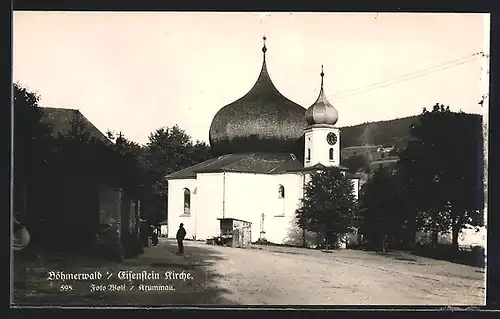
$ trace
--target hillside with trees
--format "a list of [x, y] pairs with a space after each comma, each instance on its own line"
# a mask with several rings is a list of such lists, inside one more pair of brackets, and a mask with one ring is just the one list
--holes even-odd
[[410, 132], [410, 125], [419, 123], [419, 116], [411, 116], [392, 120], [365, 123], [357, 125], [344, 127], [341, 128], [342, 135], [341, 142], [341, 148], [362, 145], [394, 145], [398, 148], [404, 148], [409, 140]]
[[[341, 141], [341, 148], [362, 145], [394, 145], [396, 149], [404, 149], [407, 145], [410, 138], [410, 129], [412, 125], [420, 125], [420, 115], [406, 117], [384, 121], [372, 122], [364, 123], [352, 126], [341, 127], [342, 136]], [[478, 114], [466, 114], [466, 118], [475, 123], [480, 123], [482, 117]]]

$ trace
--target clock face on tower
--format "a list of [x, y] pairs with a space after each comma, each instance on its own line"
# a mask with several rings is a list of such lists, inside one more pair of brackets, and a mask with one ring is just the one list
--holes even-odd
[[328, 132], [326, 139], [327, 139], [327, 143], [331, 145], [335, 145], [337, 142], [337, 137], [335, 133], [331, 132], [329, 134]]

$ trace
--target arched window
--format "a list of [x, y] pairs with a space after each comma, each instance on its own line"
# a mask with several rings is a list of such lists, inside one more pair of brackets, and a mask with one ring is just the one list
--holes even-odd
[[333, 154], [334, 154], [333, 148], [330, 148], [329, 151], [329, 160], [333, 160], [334, 158]]
[[186, 215], [190, 215], [190, 207], [191, 193], [189, 189], [185, 188], [184, 189], [184, 214]]
[[307, 150], [307, 160], [310, 161], [311, 159], [311, 151], [309, 147]]
[[278, 198], [284, 198], [285, 196], [285, 190], [283, 185], [280, 185], [278, 189]]

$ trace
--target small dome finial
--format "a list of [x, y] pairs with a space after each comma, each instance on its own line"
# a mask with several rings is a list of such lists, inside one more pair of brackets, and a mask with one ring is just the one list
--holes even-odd
[[321, 86], [320, 91], [316, 100], [306, 111], [305, 116], [307, 121], [309, 125], [324, 124], [335, 125], [338, 120], [338, 112], [335, 108], [328, 100], [325, 93], [323, 84], [324, 80], [324, 68], [322, 64], [320, 73], [321, 79]]
[[323, 84], [324, 74], [325, 76], [323, 69], [323, 65], [321, 65], [321, 74], [320, 72], [321, 80], [321, 90], [323, 90]]
[[267, 50], [266, 43], [267, 37], [264, 35], [262, 39], [263, 39], [263, 46], [262, 50], [264, 53], [265, 54]]

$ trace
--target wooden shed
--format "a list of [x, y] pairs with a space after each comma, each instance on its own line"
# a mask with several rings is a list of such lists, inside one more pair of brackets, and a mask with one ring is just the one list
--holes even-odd
[[225, 245], [233, 247], [244, 248], [249, 246], [251, 242], [251, 222], [241, 220], [232, 218], [218, 218], [220, 221], [220, 239], [223, 245]]

